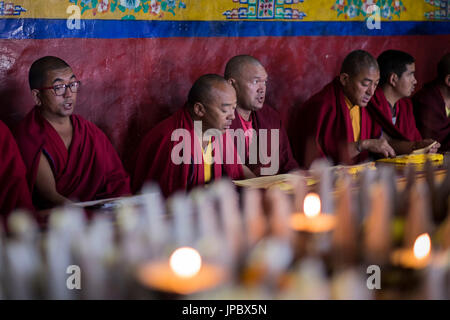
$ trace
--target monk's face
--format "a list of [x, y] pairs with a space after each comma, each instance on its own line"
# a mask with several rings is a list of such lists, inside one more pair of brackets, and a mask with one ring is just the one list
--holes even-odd
[[417, 81], [415, 77], [415, 63], [411, 63], [413, 64], [406, 65], [406, 71], [402, 73], [402, 75], [397, 79], [399, 80], [395, 82], [394, 87], [400, 97], [409, 97], [414, 92]]
[[235, 117], [235, 111], [237, 103], [236, 93], [233, 87], [227, 83], [221, 83], [213, 86], [211, 94], [212, 98], [210, 102], [204, 105], [205, 111], [202, 121], [203, 130], [212, 129], [218, 129], [223, 133], [225, 130], [230, 128], [231, 124]]
[[[75, 106], [76, 105], [77, 93], [73, 93], [67, 86], [63, 95], [56, 95], [53, 89], [40, 90], [37, 96], [37, 104], [40, 106], [44, 116], [48, 116], [53, 118], [58, 117], [67, 117], [72, 114]], [[64, 69], [60, 69], [47, 71], [45, 82], [43, 87], [52, 87], [65, 84], [68, 85], [73, 82], [78, 81], [73, 73], [71, 68], [66, 68]]]
[[241, 67], [237, 76], [231, 81], [236, 91], [238, 103], [238, 107], [247, 110], [256, 111], [262, 108], [265, 100], [266, 87], [268, 76], [263, 66], [259, 64], [251, 63], [247, 63]]
[[373, 67], [369, 68], [364, 68], [356, 75], [351, 76], [346, 74], [341, 74], [340, 79], [341, 83], [343, 86], [344, 92], [348, 99], [355, 105], [362, 107], [366, 107], [373, 95], [379, 82], [380, 76], [378, 68]]

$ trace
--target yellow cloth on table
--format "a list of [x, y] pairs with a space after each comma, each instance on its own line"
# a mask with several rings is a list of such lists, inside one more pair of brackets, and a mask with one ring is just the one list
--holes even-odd
[[450, 117], [450, 107], [446, 107], [446, 113], [447, 117]]
[[349, 111], [353, 129], [354, 139], [355, 142], [359, 140], [360, 140], [361, 124], [361, 116], [360, 107], [357, 105], [353, 105], [350, 100], [346, 97], [345, 96], [345, 101]]
[[408, 155], [398, 156], [394, 158], [385, 158], [377, 160], [377, 162], [381, 162], [399, 164], [424, 164], [427, 160], [433, 162], [443, 163], [443, 158], [444, 158], [442, 154], [412, 154]]
[[210, 181], [212, 176], [212, 168], [213, 160], [212, 153], [212, 149], [211, 136], [205, 150], [202, 146], [202, 150], [204, 167], [204, 182], [206, 183]]

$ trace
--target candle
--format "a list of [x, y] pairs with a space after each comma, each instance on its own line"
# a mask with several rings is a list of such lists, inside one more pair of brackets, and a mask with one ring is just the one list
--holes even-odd
[[161, 291], [185, 295], [213, 288], [224, 282], [227, 276], [225, 270], [220, 266], [209, 263], [202, 262], [201, 256], [195, 249], [187, 247], [183, 247], [174, 251], [170, 259], [154, 261], [149, 262], [138, 268], [137, 277], [142, 284], [153, 289]]
[[391, 256], [391, 260], [394, 265], [401, 266], [406, 268], [419, 269], [423, 269], [429, 264], [430, 260], [431, 244], [431, 240], [427, 232], [417, 237], [413, 248], [407, 248], [399, 249], [394, 251]]
[[199, 271], [201, 267], [201, 263], [202, 263], [200, 254], [194, 249], [187, 247], [176, 249], [170, 258], [170, 267], [175, 273], [177, 275], [184, 278], [194, 277]]
[[301, 231], [313, 233], [319, 233], [331, 231], [335, 225], [335, 217], [331, 215], [321, 214], [321, 204], [320, 199], [318, 195], [314, 193], [310, 193], [304, 198], [303, 213], [294, 213], [291, 217], [291, 224], [292, 228], [298, 231]]

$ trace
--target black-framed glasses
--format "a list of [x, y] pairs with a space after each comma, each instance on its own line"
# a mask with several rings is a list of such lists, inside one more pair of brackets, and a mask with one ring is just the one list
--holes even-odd
[[68, 84], [60, 84], [49, 87], [40, 88], [37, 90], [46, 90], [53, 89], [54, 92], [56, 96], [61, 96], [65, 94], [67, 88], [69, 88], [72, 93], [76, 93], [78, 92], [81, 85], [81, 81], [73, 81], [75, 82], [71, 82]]

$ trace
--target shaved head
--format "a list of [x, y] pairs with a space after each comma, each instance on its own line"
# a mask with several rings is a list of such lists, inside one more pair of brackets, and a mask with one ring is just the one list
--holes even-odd
[[249, 55], [237, 55], [239, 56], [235, 56], [228, 61], [225, 68], [224, 76], [227, 80], [231, 78], [238, 78], [241, 74], [242, 69], [247, 65], [251, 64], [253, 65], [262, 66], [262, 64], [255, 58]]
[[198, 78], [193, 85], [189, 92], [188, 97], [188, 105], [193, 106], [194, 104], [199, 102], [203, 104], [208, 104], [212, 102], [213, 96], [212, 92], [214, 87], [219, 84], [223, 84], [228, 85], [228, 83], [222, 76], [215, 74], [207, 74]]
[[30, 89], [37, 89], [42, 87], [46, 80], [47, 72], [50, 71], [64, 69], [71, 67], [63, 60], [57, 57], [51, 56], [45, 56], [35, 61], [31, 66], [29, 72], [29, 81]]
[[444, 81], [448, 74], [449, 76], [450, 72], [450, 53], [448, 53], [444, 55], [438, 64], [437, 68], [438, 76], [438, 77], [440, 81]]
[[341, 74], [344, 73], [348, 74], [351, 77], [355, 76], [359, 74], [364, 70], [373, 69], [371, 68], [379, 69], [377, 61], [371, 54], [366, 51], [362, 50], [355, 50], [346, 56], [342, 64], [341, 70]]

